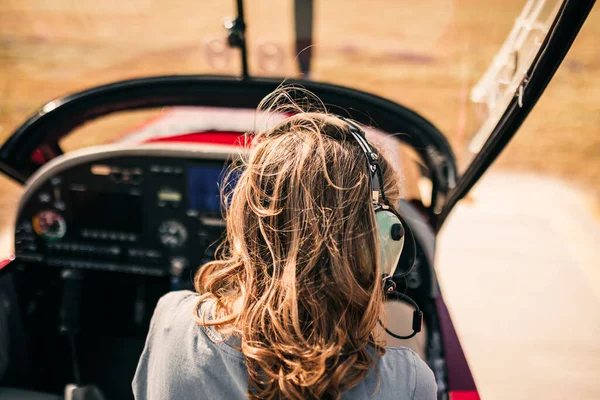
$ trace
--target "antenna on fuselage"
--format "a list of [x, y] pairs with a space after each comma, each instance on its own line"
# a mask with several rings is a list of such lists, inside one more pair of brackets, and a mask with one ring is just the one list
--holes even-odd
[[244, 18], [244, 9], [243, 0], [236, 0], [238, 16], [232, 20], [226, 20], [224, 25], [228, 32], [228, 43], [230, 47], [239, 48], [241, 52], [242, 76], [243, 80], [249, 78], [248, 65], [248, 58], [246, 42], [245, 38], [246, 26]]
[[313, 0], [295, 0], [295, 9], [294, 10], [296, 54], [300, 71], [304, 76], [305, 78], [309, 78], [312, 55], [313, 33], [313, 21], [314, 17], [313, 8]]

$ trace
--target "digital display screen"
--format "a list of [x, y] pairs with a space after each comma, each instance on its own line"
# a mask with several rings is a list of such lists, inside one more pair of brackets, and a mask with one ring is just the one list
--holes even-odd
[[193, 210], [215, 212], [220, 212], [220, 187], [225, 174], [223, 167], [201, 166], [203, 167], [189, 167], [188, 172], [189, 208]]
[[[189, 209], [204, 212], [221, 212], [221, 191], [224, 179], [226, 178], [230, 170], [226, 167], [208, 166], [196, 166], [188, 168], [188, 173]], [[237, 182], [242, 170], [236, 170], [227, 179], [226, 195], [230, 197], [231, 193]]]
[[70, 190], [70, 197], [73, 213], [72, 217], [76, 225], [81, 229], [105, 230], [111, 231], [137, 233], [141, 233], [143, 224], [142, 205], [142, 196], [138, 196], [124, 193]]

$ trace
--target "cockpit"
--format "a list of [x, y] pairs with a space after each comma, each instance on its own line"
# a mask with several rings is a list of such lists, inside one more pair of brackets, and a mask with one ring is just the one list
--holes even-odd
[[[23, 330], [21, 335], [10, 332], [7, 342], [14, 353], [31, 361], [16, 369], [14, 358], [2, 378], [10, 387], [29, 387], [47, 393], [60, 393], [76, 374], [82, 382], [91, 382], [109, 398], [130, 397], [132, 379], [156, 303], [162, 295], [172, 290], [193, 289], [193, 277], [198, 268], [212, 259], [225, 231], [220, 184], [235, 158], [248, 152], [249, 136], [244, 132], [256, 122], [252, 112], [244, 109], [227, 111], [228, 119], [220, 119], [218, 109], [201, 107], [174, 107], [163, 112], [160, 118], [130, 131], [118, 142], [73, 151], [48, 161], [28, 179], [17, 212], [14, 241], [17, 260], [3, 276], [3, 284], [10, 288], [8, 302], [26, 309], [16, 326]], [[403, 256], [395, 277], [401, 290], [412, 295], [425, 311], [424, 330], [414, 339], [415, 347], [424, 359], [442, 358], [442, 347], [433, 304], [428, 300], [436, 287], [431, 263], [433, 234], [421, 212], [405, 200], [398, 207], [413, 225], [418, 254]], [[400, 168], [402, 149], [398, 141], [375, 129], [368, 129], [368, 135], [395, 157], [395, 167]], [[400, 334], [410, 334], [410, 304], [399, 301], [402, 317], [390, 306], [390, 326]], [[17, 314], [7, 313], [6, 318], [16, 318]]]

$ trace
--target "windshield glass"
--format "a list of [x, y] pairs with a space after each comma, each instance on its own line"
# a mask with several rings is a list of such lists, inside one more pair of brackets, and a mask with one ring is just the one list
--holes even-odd
[[[556, 13], [559, 0], [508, 0], [488, 2], [478, 1], [430, 0], [414, 1], [358, 0], [350, 2], [335, 1], [314, 1], [310, 79], [348, 86], [386, 97], [418, 112], [438, 127], [450, 141], [462, 165], [469, 159], [467, 149], [478, 151], [512, 96]], [[152, 0], [52, 0], [5, 0], [0, 3], [0, 141], [4, 141], [32, 112], [51, 99], [90, 87], [119, 80], [162, 74], [213, 74], [240, 75], [239, 51], [228, 47], [223, 19], [237, 15], [234, 0], [209, 1], [175, 0], [167, 2]], [[254, 76], [299, 77], [295, 28], [295, 9], [293, 1], [246, 1], [245, 7], [250, 74]], [[297, 0], [298, 5], [310, 5], [310, 1]]]

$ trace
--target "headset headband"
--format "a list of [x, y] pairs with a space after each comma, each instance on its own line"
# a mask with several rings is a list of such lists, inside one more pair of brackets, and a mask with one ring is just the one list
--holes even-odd
[[355, 123], [342, 117], [338, 117], [349, 126], [349, 133], [359, 145], [365, 155], [370, 175], [370, 179], [372, 191], [372, 201], [375, 206], [389, 206], [388, 201], [383, 188], [383, 176], [381, 168], [378, 161], [379, 156], [372, 148], [368, 142], [364, 131]]

